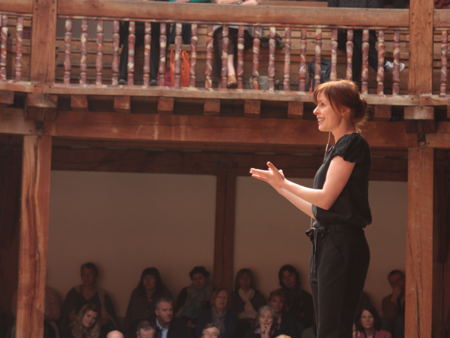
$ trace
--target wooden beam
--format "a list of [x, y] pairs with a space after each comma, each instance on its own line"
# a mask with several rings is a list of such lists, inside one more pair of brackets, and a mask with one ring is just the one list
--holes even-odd
[[26, 118], [28, 119], [40, 121], [52, 121], [56, 119], [57, 115], [57, 95], [36, 94], [27, 94], [25, 113], [26, 111]]
[[417, 94], [432, 93], [433, 55], [433, 24], [434, 2], [430, 0], [411, 0], [409, 14], [410, 38], [409, 45], [410, 57], [408, 65], [409, 70], [408, 93]]
[[160, 97], [158, 101], [158, 106], [157, 108], [159, 113], [172, 113], [174, 109], [174, 98], [168, 97]]
[[214, 286], [224, 288], [231, 290], [233, 285], [234, 265], [234, 243], [235, 221], [236, 184], [236, 175], [230, 170], [223, 168], [221, 172], [217, 177], [216, 190], [216, 217], [215, 234], [214, 257]]
[[17, 298], [16, 337], [28, 338], [43, 337], [43, 332], [45, 287], [46, 279], [49, 206], [51, 164], [51, 147], [52, 142], [50, 136], [25, 136], [23, 148], [22, 183], [19, 268]]
[[25, 119], [25, 114], [24, 110], [15, 108], [6, 108], [0, 110], [0, 134], [14, 134], [25, 135], [35, 133], [36, 131], [35, 122]]
[[0, 11], [20, 13], [31, 13], [33, 8], [33, 0], [16, 0], [12, 1], [1, 1], [0, 4]]
[[236, 11], [233, 6], [225, 5], [196, 4], [195, 8], [187, 4], [162, 3], [155, 1], [144, 2], [140, 1], [129, 1], [93, 0], [59, 0], [59, 15], [73, 15], [98, 16], [100, 12], [103, 17], [147, 19], [164, 20], [176, 19], [182, 22], [187, 21], [198, 22], [203, 17], [206, 22], [229, 23], [239, 22], [246, 23], [274, 24], [281, 25], [285, 24], [302, 25], [365, 26], [408, 27], [408, 10], [373, 9], [339, 8], [334, 8], [286, 6], [257, 6], [250, 8], [245, 6]]
[[244, 115], [248, 117], [259, 117], [261, 112], [261, 101], [259, 100], [245, 100], [244, 105]]
[[[88, 109], [88, 103], [87, 96], [83, 95], [71, 95], [70, 98], [70, 106], [72, 110], [77, 111], [87, 111]], [[117, 97], [114, 97], [114, 104], [115, 102], [115, 101]]]
[[204, 114], [207, 115], [219, 115], [220, 113], [221, 105], [220, 100], [216, 99], [206, 99], [204, 103]]
[[391, 119], [392, 107], [387, 105], [378, 105], [374, 106], [374, 120], [383, 120], [387, 121]]
[[2, 90], [1, 92], [0, 90], [0, 104], [3, 105], [10, 105], [14, 103], [14, 92], [12, 91], [6, 91]]
[[31, 46], [31, 68], [30, 72], [31, 80], [38, 83], [53, 83], [55, 78], [55, 66], [56, 60], [55, 56], [56, 44], [56, 33], [57, 21], [56, 14], [58, 9], [57, 6], [57, 0], [33, 0], [33, 20]]
[[434, 178], [435, 150], [428, 148], [410, 148], [408, 154], [408, 219], [406, 249], [406, 287], [405, 294], [406, 298], [405, 327], [405, 337], [412, 338], [432, 338], [433, 295], [434, 291], [433, 287], [434, 265], [433, 254], [435, 238], [434, 233], [435, 229], [434, 224], [434, 192], [435, 182]]
[[304, 104], [300, 102], [289, 102], [288, 105], [288, 117], [293, 118], [301, 118], [303, 117], [304, 109]]
[[130, 113], [131, 111], [131, 97], [129, 96], [115, 96], [113, 105], [114, 109], [116, 112], [125, 113]]
[[417, 106], [413, 107], [405, 107], [404, 114], [404, 119], [407, 120], [434, 120], [434, 107], [430, 106]]

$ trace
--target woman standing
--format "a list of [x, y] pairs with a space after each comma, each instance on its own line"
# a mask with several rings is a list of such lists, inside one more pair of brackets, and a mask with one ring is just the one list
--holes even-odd
[[277, 169], [274, 164], [267, 162], [268, 170], [250, 169], [251, 176], [266, 182], [298, 208], [314, 220], [313, 225], [307, 233], [313, 243], [313, 255], [311, 261], [310, 277], [316, 321], [316, 338], [330, 337], [341, 338], [351, 337], [353, 320], [366, 276], [369, 260], [369, 251], [363, 228], [372, 222], [368, 199], [368, 186], [370, 162], [370, 152], [368, 144], [360, 134], [360, 123], [365, 119], [366, 103], [360, 96], [357, 86], [352, 81], [340, 80], [321, 84], [314, 92], [314, 98], [317, 105], [314, 112], [318, 122], [318, 129], [323, 132], [327, 132], [334, 137], [335, 145], [326, 151], [324, 162], [315, 175], [313, 188], [308, 188], [287, 180], [282, 171]]

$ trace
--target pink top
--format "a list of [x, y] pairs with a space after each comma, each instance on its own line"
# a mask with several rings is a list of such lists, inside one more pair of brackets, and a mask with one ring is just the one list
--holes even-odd
[[[390, 332], [383, 330], [378, 330], [380, 331], [376, 331], [374, 338], [392, 338], [392, 336]], [[356, 338], [366, 338], [366, 337], [363, 333], [359, 332], [358, 332], [356, 336]]]

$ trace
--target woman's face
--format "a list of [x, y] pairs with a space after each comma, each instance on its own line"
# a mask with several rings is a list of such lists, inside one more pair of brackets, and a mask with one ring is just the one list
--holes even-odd
[[279, 296], [272, 296], [269, 300], [268, 305], [277, 313], [281, 313], [283, 309], [284, 304], [282, 298]]
[[251, 278], [248, 273], [245, 273], [241, 275], [238, 281], [239, 287], [244, 290], [248, 290], [251, 286]]
[[152, 290], [156, 288], [156, 277], [152, 275], [145, 275], [142, 280], [142, 284], [145, 290]]
[[317, 105], [313, 112], [317, 119], [318, 123], [318, 129], [323, 132], [331, 132], [337, 128], [341, 123], [343, 117], [342, 113], [335, 111], [330, 102], [324, 94], [320, 93], [317, 98]]
[[81, 280], [83, 285], [86, 286], [94, 286], [96, 283], [96, 274], [94, 270], [87, 268], [82, 268], [81, 273]]
[[86, 311], [82, 319], [82, 323], [83, 327], [87, 328], [91, 328], [95, 324], [97, 317], [97, 312], [96, 312], [92, 310], [87, 310], [89, 311]]
[[271, 311], [264, 311], [259, 315], [258, 320], [260, 328], [262, 328], [264, 332], [265, 331], [264, 328], [269, 328], [272, 326], [273, 320], [273, 315]]
[[214, 307], [218, 310], [225, 310], [226, 306], [227, 308], [228, 295], [226, 291], [222, 290], [217, 295], [214, 301]]
[[207, 280], [205, 276], [201, 273], [195, 273], [194, 275], [193, 273], [192, 280], [193, 286], [198, 289], [203, 289], [206, 285]]
[[361, 325], [364, 329], [372, 329], [374, 326], [374, 318], [370, 311], [364, 310], [361, 315], [360, 319]]

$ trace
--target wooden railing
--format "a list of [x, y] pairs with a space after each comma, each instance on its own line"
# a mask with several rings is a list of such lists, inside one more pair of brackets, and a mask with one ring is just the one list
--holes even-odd
[[[154, 2], [97, 0], [93, 1], [58, 0], [58, 37], [48, 36], [55, 48], [55, 54], [45, 56], [54, 59], [54, 75], [50, 83], [37, 83], [29, 77], [34, 57], [30, 56], [32, 21], [31, 1], [22, 0], [0, 5], [1, 38], [0, 43], [0, 90], [34, 93], [87, 95], [91, 94], [144, 96], [161, 94], [161, 89], [171, 89], [173, 96], [262, 98], [269, 100], [311, 100], [308, 89], [320, 82], [321, 67], [325, 59], [330, 65], [330, 79], [352, 78], [352, 55], [359, 46], [353, 42], [355, 34], [362, 34], [362, 65], [360, 83], [362, 92], [373, 104], [412, 105], [424, 104], [424, 100], [408, 93], [409, 49], [409, 11], [385, 9], [348, 9], [277, 6], [276, 10], [269, 6], [239, 6], [207, 4], [174, 4]], [[450, 27], [450, 10], [435, 10], [434, 37], [433, 89], [425, 100], [428, 105], [444, 105], [448, 97], [448, 31]], [[223, 46], [229, 44], [228, 27], [238, 27], [238, 48], [236, 68], [237, 89], [227, 89], [227, 63], [223, 61], [219, 77], [213, 77], [213, 34], [215, 25], [223, 26]], [[152, 86], [150, 79], [151, 67], [150, 63], [152, 23], [160, 23], [159, 45], [162, 52], [168, 50], [168, 23], [174, 28], [173, 59], [170, 78], [168, 54], [161, 52], [156, 86]], [[128, 22], [128, 73], [125, 83], [120, 83], [120, 43], [119, 28], [121, 22]], [[369, 66], [369, 43], [371, 31], [376, 31], [376, 41], [378, 62], [375, 70]], [[183, 88], [181, 81], [183, 48], [189, 51], [187, 88]], [[181, 23], [192, 25], [192, 39], [189, 47], [181, 43]], [[253, 32], [253, 48], [244, 51], [244, 30], [249, 26]], [[135, 49], [136, 23], [145, 27], [143, 34], [144, 45]], [[338, 31], [346, 32], [345, 51], [338, 51]], [[384, 66], [388, 55], [393, 64], [392, 72], [387, 73]], [[282, 39], [285, 48], [277, 48], [276, 41], [277, 33]], [[261, 37], [267, 37], [268, 45], [265, 49], [261, 47]], [[221, 60], [226, 61], [228, 55], [225, 49], [221, 51]]]

